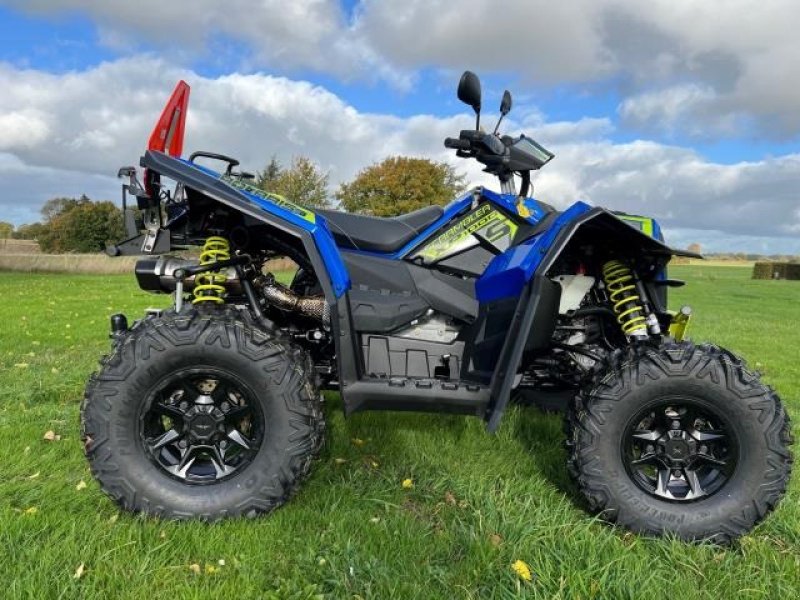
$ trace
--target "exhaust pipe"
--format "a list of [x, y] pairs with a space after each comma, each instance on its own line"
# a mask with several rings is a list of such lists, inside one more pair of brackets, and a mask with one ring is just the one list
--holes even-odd
[[[142, 290], [157, 293], [170, 293], [175, 291], [177, 284], [177, 280], [175, 276], [176, 271], [196, 266], [200, 263], [196, 260], [187, 260], [172, 256], [161, 256], [157, 258], [145, 258], [138, 260], [135, 266], [135, 272], [138, 284]], [[242, 287], [235, 268], [230, 267], [219, 270], [226, 275], [225, 286], [228, 292], [237, 295], [242, 294]], [[194, 275], [184, 278], [184, 291], [189, 292], [193, 290], [196, 284]]]
[[270, 273], [256, 282], [260, 292], [268, 303], [283, 310], [295, 312], [322, 322], [327, 327], [330, 322], [330, 310], [324, 296], [302, 296], [276, 281], [273, 275]]

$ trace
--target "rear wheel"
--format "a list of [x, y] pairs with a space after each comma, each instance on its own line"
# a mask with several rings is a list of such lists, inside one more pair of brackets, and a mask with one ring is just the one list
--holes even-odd
[[84, 445], [92, 469], [102, 488], [125, 509], [176, 518], [200, 517], [211, 519], [227, 516], [253, 515], [273, 509], [287, 500], [308, 472], [313, 455], [319, 450], [325, 428], [319, 398], [304, 352], [252, 325], [247, 314], [231, 309], [201, 311], [190, 307], [184, 313], [146, 318], [121, 339], [88, 384], [81, 415]]
[[673, 534], [686, 540], [709, 540], [726, 543], [746, 533], [776, 505], [786, 489], [791, 465], [789, 420], [776, 394], [762, 383], [732, 354], [720, 348], [683, 343], [634, 349], [616, 354], [587, 391], [578, 396], [568, 415], [571, 453], [571, 471], [590, 507], [606, 519], [643, 534]]

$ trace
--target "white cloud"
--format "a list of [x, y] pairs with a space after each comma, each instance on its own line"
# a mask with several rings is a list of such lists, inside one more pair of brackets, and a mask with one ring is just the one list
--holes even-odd
[[0, 115], [0, 151], [6, 148], [33, 146], [43, 141], [47, 136], [49, 128], [42, 114], [38, 111], [23, 108], [16, 111], [10, 111]]
[[119, 184], [113, 176], [89, 174], [81, 172], [27, 164], [14, 155], [0, 152], [0, 221], [8, 221], [15, 224], [30, 223], [40, 219], [39, 210], [46, 199], [58, 197], [70, 197], [77, 198], [84, 194], [94, 199], [117, 200], [119, 196]]
[[622, 107], [643, 126], [684, 128], [689, 134], [746, 135], [752, 130], [783, 140], [800, 134], [800, 86], [795, 78], [800, 71], [800, 13], [794, 0], [739, 0], [700, 3], [695, 0], [572, 0], [567, 2], [462, 0], [456, 4], [442, 0], [361, 0], [350, 20], [336, 0], [228, 0], [196, 0], [190, 4], [157, 0], [0, 0], [26, 11], [47, 14], [79, 9], [97, 21], [102, 39], [124, 49], [137, 48], [142, 39], [167, 49], [173, 58], [186, 63], [197, 60], [198, 52], [211, 61], [227, 40], [246, 51], [242, 63], [250, 69], [312, 69], [344, 79], [379, 77], [386, 84], [408, 89], [420, 68], [471, 69], [515, 74], [532, 87], [568, 83], [616, 86], [621, 95], [633, 98]]
[[[687, 149], [640, 141], [624, 144], [602, 141], [562, 145], [558, 156], [541, 175], [539, 189], [543, 195], [545, 191], [561, 205], [579, 198], [610, 208], [654, 216], [667, 228], [716, 230], [730, 234], [768, 237], [793, 236], [800, 219], [797, 210], [800, 205], [800, 154], [729, 165], [710, 163]], [[800, 240], [794, 239], [800, 253]]]
[[62, 13], [77, 10], [87, 12], [96, 21], [100, 43], [127, 54], [135, 53], [144, 41], [164, 48], [172, 58], [187, 63], [197, 61], [198, 57], [213, 62], [217, 54], [228, 45], [234, 45], [243, 56], [238, 56], [240, 67], [261, 68], [268, 66], [275, 70], [310, 69], [333, 74], [344, 79], [366, 75], [380, 77], [400, 88], [408, 88], [410, 76], [396, 70], [348, 32], [348, 25], [342, 9], [336, 0], [194, 0], [190, 3], [159, 0], [103, 0], [0, 0], [17, 8], [38, 14]]
[[718, 95], [709, 85], [683, 84], [652, 92], [646, 92], [628, 97], [620, 105], [618, 111], [624, 123], [644, 130], [659, 131], [672, 135], [683, 131], [699, 137], [713, 137], [717, 135], [736, 135], [737, 131], [741, 131], [743, 116], [718, 110], [720, 99]]
[[[33, 115], [46, 126], [37, 135], [27, 136], [21, 131], [4, 139], [5, 160], [0, 161], [0, 220], [28, 221], [35, 218], [42, 203], [51, 196], [86, 193], [97, 198], [117, 197], [119, 184], [110, 178], [121, 165], [136, 164], [167, 95], [178, 78], [186, 78], [193, 87], [187, 123], [186, 153], [200, 148], [238, 156], [246, 169], [260, 169], [274, 153], [286, 163], [295, 154], [307, 155], [330, 171], [333, 184], [350, 178], [362, 167], [394, 153], [452, 160], [476, 182], [490, 183], [475, 162], [457, 161], [442, 145], [442, 139], [472, 125], [470, 114], [444, 118], [422, 115], [405, 118], [360, 112], [326, 89], [306, 82], [259, 74], [206, 78], [154, 58], [137, 57], [104, 64], [84, 72], [55, 75], [0, 66], [0, 122], [21, 113]], [[537, 197], [562, 207], [578, 198], [622, 210], [654, 215], [671, 229], [712, 229], [732, 235], [760, 235], [770, 239], [795, 235], [800, 227], [800, 154], [732, 165], [711, 164], [688, 149], [640, 141], [616, 145], [605, 138], [613, 128], [606, 119], [546, 123], [532, 111], [519, 122], [509, 121], [509, 131], [523, 129], [556, 152], [557, 157], [536, 177]]]

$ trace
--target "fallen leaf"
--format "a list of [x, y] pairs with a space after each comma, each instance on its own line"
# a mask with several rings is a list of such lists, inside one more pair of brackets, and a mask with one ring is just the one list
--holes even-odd
[[458, 502], [457, 501], [454, 495], [450, 491], [446, 491], [444, 495], [444, 499], [447, 504], [454, 505]]
[[189, 565], [189, 570], [196, 575], [199, 575], [201, 572], [201, 568], [199, 564], [195, 563]]
[[354, 446], [360, 447], [364, 445], [365, 441], [363, 439], [357, 438], [352, 438], [351, 441]]
[[51, 430], [49, 430], [43, 435], [43, 439], [46, 441], [60, 441], [61, 437], [60, 435]]
[[347, 463], [347, 460], [343, 458], [338, 457], [334, 458], [335, 465], [341, 465]]
[[119, 515], [117, 514], [113, 514], [109, 519], [109, 523], [114, 524], [116, 523], [119, 517]]
[[377, 461], [373, 460], [370, 461], [370, 465], [373, 469], [377, 469], [379, 467], [379, 463]]
[[630, 545], [637, 541], [636, 540], [636, 535], [629, 531], [623, 534], [622, 539], [623, 544], [628, 545]]
[[25, 508], [24, 513], [26, 515], [34, 515], [39, 512], [37, 507], [30, 507], [26, 509]]
[[29, 364], [27, 363], [15, 363], [14, 366], [16, 368], [24, 369], [29, 367]]
[[499, 547], [502, 543], [502, 538], [499, 534], [495, 533], [489, 536], [489, 540], [491, 544], [495, 547]]
[[81, 563], [77, 568], [73, 576], [73, 578], [77, 580], [78, 579], [82, 578], [85, 573], [85, 567], [84, 563]]
[[411, 478], [407, 478], [402, 481], [402, 488], [405, 489], [412, 489], [414, 486], [413, 480]]
[[28, 480], [32, 480], [37, 478], [40, 476], [40, 472], [38, 470], [37, 472], [27, 477]]
[[376, 524], [380, 522], [380, 518], [378, 517], [372, 517], [371, 519], [370, 517], [370, 522], [374, 524]]
[[164, 530], [162, 530], [159, 535], [160, 539], [166, 539], [166, 531]]
[[218, 561], [218, 565], [220, 566], [224, 566], [226, 565], [226, 561], [223, 559], [219, 559]]
[[86, 482], [84, 480], [80, 480], [78, 484], [76, 486], [76, 490], [79, 491], [80, 491], [86, 488], [87, 486]]
[[533, 576], [530, 568], [528, 564], [523, 561], [518, 559], [512, 564], [512, 568], [519, 578], [525, 581], [532, 581]]

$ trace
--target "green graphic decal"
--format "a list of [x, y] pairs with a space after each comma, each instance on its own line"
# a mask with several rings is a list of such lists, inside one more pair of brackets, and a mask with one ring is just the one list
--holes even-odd
[[477, 240], [472, 235], [478, 236], [490, 242], [502, 251], [509, 247], [518, 228], [517, 224], [487, 203], [482, 205], [427, 244], [415, 256], [424, 258], [428, 262], [432, 262], [459, 251], [477, 244]]
[[628, 224], [637, 229], [638, 229], [650, 237], [653, 237], [653, 219], [651, 218], [632, 215], [622, 214], [617, 213], [616, 216]]
[[225, 174], [220, 179], [232, 187], [259, 197], [312, 223], [315, 223], [315, 214], [311, 211], [292, 202], [279, 195], [270, 193], [245, 182], [241, 179]]

